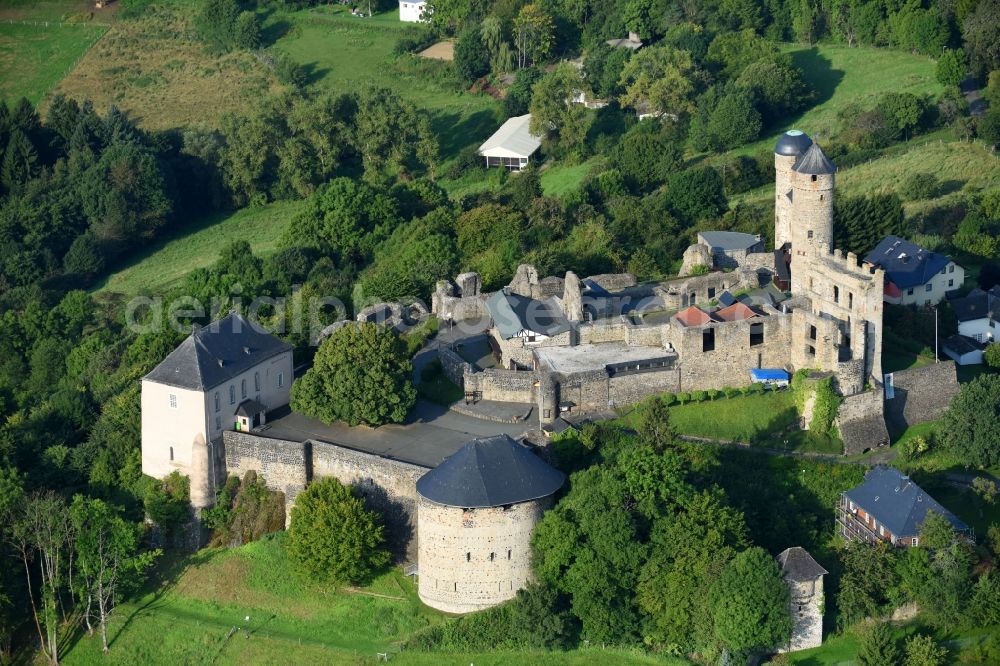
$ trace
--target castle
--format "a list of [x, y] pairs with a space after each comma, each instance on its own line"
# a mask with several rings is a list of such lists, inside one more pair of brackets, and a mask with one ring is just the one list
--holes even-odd
[[[775, 250], [768, 252], [758, 237], [732, 232], [703, 232], [685, 255], [685, 276], [655, 285], [638, 285], [630, 275], [539, 277], [533, 266], [521, 265], [509, 286], [493, 294], [482, 294], [478, 275], [466, 272], [453, 283], [439, 283], [431, 310], [444, 319], [488, 321], [490, 339], [499, 368], [476, 368], [448, 349], [440, 352], [445, 371], [473, 399], [534, 404], [543, 423], [550, 423], [566, 412], [604, 412], [664, 392], [683, 392], [749, 385], [751, 368], [809, 369], [834, 375], [838, 392], [846, 397], [839, 424], [849, 450], [869, 448], [889, 441], [883, 419], [881, 349], [884, 272], [832, 247], [836, 167], [817, 144], [801, 131], [792, 130], [781, 136], [775, 147]], [[706, 274], [690, 274], [699, 263], [709, 270]]]

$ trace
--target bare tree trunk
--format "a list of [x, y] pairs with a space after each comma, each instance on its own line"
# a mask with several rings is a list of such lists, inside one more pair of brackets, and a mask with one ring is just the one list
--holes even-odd
[[93, 597], [92, 593], [88, 589], [86, 605], [84, 611], [84, 616], [87, 629], [88, 636], [93, 636], [93, 627], [91, 623], [91, 619], [92, 597]]
[[99, 585], [98, 599], [99, 613], [99, 619], [102, 641], [102, 650], [104, 654], [107, 654], [109, 650], [107, 638], [107, 615], [105, 607], [103, 586]]
[[28, 595], [31, 605], [33, 617], [40, 642], [40, 646], [46, 656], [49, 657], [48, 651], [46, 648], [46, 638], [42, 630], [37, 608], [33, 595], [28, 557], [26, 547], [22, 547], [22, 558], [25, 568], [27, 583], [27, 589]]

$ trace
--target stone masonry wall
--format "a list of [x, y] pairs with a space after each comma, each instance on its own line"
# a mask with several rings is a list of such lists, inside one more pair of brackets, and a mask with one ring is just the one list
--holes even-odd
[[954, 361], [951, 360], [893, 373], [893, 386], [894, 398], [886, 400], [885, 409], [887, 418], [894, 427], [901, 429], [938, 418], [948, 407], [961, 388], [958, 383]]
[[453, 383], [459, 387], [463, 387], [464, 376], [473, 372], [473, 367], [458, 354], [449, 348], [439, 348], [439, 358], [441, 362], [443, 374]]
[[221, 476], [234, 475], [242, 478], [247, 471], [253, 470], [266, 481], [268, 489], [284, 492], [286, 500], [286, 525], [296, 497], [309, 482], [311, 459], [308, 443], [276, 439], [239, 431], [224, 431], [222, 439], [224, 467], [226, 473]]
[[641, 401], [650, 396], [670, 392], [680, 392], [680, 369], [674, 369], [658, 369], [651, 371], [628, 374], [617, 374], [609, 379], [609, 399], [614, 406], [627, 406]]
[[463, 377], [466, 392], [482, 391], [482, 399], [499, 401], [529, 403], [534, 403], [536, 398], [534, 384], [537, 379], [537, 373], [533, 371], [494, 369], [490, 368], [480, 372], [468, 373]]
[[439, 505], [422, 498], [418, 501], [418, 529], [421, 536], [419, 546], [419, 597], [427, 605], [446, 612], [463, 613], [484, 609], [510, 599], [529, 582], [531, 575], [530, 535], [545, 510], [552, 506], [552, 497], [512, 505], [505, 507], [466, 509]]
[[883, 414], [883, 393], [881, 388], [848, 396], [841, 403], [835, 423], [844, 443], [844, 454], [853, 455], [888, 444], [889, 438]]
[[594, 323], [587, 323], [581, 324], [578, 328], [579, 344], [593, 344], [611, 342], [625, 342], [627, 334], [627, 328], [625, 323], [619, 319], [615, 320], [604, 320]]
[[429, 468], [389, 459], [325, 442], [312, 440], [312, 474], [315, 479], [333, 477], [345, 484], [353, 485], [366, 500], [367, 505], [381, 513], [386, 525], [386, 534], [389, 547], [396, 554], [411, 559], [416, 556], [416, 482]]

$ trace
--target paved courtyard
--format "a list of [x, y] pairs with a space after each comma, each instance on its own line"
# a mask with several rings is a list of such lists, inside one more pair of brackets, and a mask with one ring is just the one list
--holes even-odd
[[269, 422], [259, 433], [263, 436], [296, 441], [311, 439], [324, 441], [385, 457], [428, 467], [435, 467], [471, 439], [507, 433], [515, 438], [539, 427], [537, 414], [533, 413], [526, 422], [506, 424], [487, 421], [450, 411], [444, 407], [420, 400], [411, 412], [406, 423], [385, 425], [375, 428], [364, 426], [352, 427], [342, 423], [328, 425], [285, 408], [269, 416]]

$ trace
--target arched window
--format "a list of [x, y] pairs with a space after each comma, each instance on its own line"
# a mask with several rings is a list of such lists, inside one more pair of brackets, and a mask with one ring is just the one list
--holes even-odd
[[235, 404], [236, 398], [235, 386], [231, 385], [229, 388], [230, 399], [230, 403], [231, 405]]
[[246, 380], [245, 378], [241, 380], [241, 398], [245, 399], [247, 396], [247, 389]]
[[169, 460], [172, 461], [174, 460], [174, 451], [172, 446], [170, 447], [169, 448]]
[[835, 303], [839, 303], [839, 287], [835, 285], [833, 287], [833, 299]]

